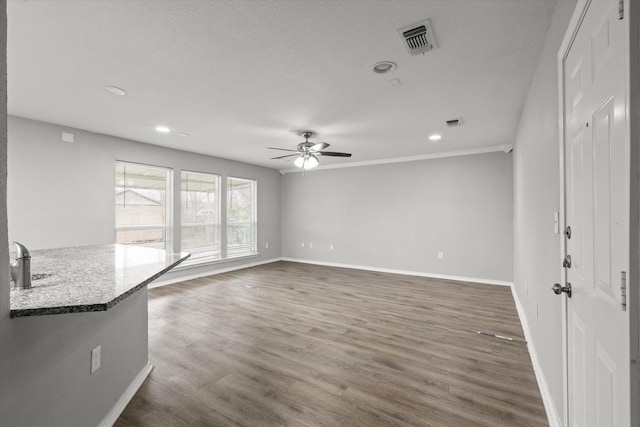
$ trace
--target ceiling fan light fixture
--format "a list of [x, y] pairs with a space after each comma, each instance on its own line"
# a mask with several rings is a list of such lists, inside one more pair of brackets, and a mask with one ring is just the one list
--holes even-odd
[[319, 162], [318, 158], [314, 155], [310, 154], [304, 163], [303, 168], [306, 170], [312, 169], [318, 166]]
[[305, 170], [313, 169], [319, 165], [319, 160], [315, 155], [311, 154], [302, 155], [295, 160], [294, 163], [296, 167], [301, 168]]
[[323, 141], [318, 143], [309, 142], [309, 137], [313, 135], [313, 132], [309, 131], [303, 131], [302, 135], [305, 139], [305, 141], [298, 144], [295, 150], [272, 147], [266, 147], [270, 149], [296, 153], [294, 154], [288, 154], [270, 158], [273, 160], [283, 159], [297, 156], [297, 157], [294, 161], [294, 165], [299, 168], [306, 170], [313, 169], [319, 165], [318, 155], [338, 157], [351, 157], [351, 153], [336, 152], [330, 151], [323, 151], [331, 145]]

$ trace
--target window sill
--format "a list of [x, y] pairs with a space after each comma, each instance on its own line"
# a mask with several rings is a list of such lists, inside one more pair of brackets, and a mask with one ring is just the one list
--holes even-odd
[[261, 254], [256, 252], [257, 253], [239, 255], [225, 258], [223, 259], [206, 259], [196, 260], [192, 262], [186, 264], [183, 262], [173, 269], [173, 271], [182, 271], [187, 270], [193, 268], [211, 265], [223, 264], [227, 262], [235, 261], [245, 259], [257, 258]]

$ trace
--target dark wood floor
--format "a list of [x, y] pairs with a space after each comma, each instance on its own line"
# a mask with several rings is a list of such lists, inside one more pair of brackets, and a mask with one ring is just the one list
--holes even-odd
[[[149, 295], [149, 334], [150, 358], [154, 368], [115, 426], [544, 426], [548, 425], [510, 290], [502, 287], [283, 262], [279, 262], [150, 290]], [[515, 338], [513, 342], [480, 335], [478, 330]]]

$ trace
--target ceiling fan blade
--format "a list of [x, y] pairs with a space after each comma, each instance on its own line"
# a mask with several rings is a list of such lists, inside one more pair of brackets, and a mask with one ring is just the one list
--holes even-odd
[[333, 152], [332, 152], [321, 151], [314, 154], [317, 154], [325, 156], [344, 157], [351, 157], [352, 155], [351, 153]]
[[267, 147], [267, 149], [279, 150], [283, 151], [298, 152], [298, 150], [285, 149], [273, 147]]
[[279, 159], [285, 158], [287, 157], [298, 156], [300, 155], [296, 153], [296, 154], [285, 155], [277, 157], [270, 158], [272, 159], [270, 160]]
[[331, 145], [325, 142], [320, 142], [310, 147], [309, 150], [311, 152], [319, 152], [319, 151], [329, 147]]

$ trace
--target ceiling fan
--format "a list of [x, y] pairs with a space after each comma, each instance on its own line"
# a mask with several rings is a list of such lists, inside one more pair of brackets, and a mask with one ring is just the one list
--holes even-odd
[[309, 138], [313, 135], [313, 131], [303, 131], [300, 135], [305, 138], [305, 141], [298, 144], [296, 150], [271, 147], [266, 147], [269, 149], [293, 152], [296, 153], [270, 158], [273, 159], [280, 159], [295, 156], [299, 157], [294, 161], [295, 166], [306, 170], [314, 168], [320, 164], [317, 155], [339, 157], [351, 157], [351, 153], [334, 152], [326, 151], [322, 151], [330, 146], [330, 144], [323, 142], [317, 143], [309, 142]]

